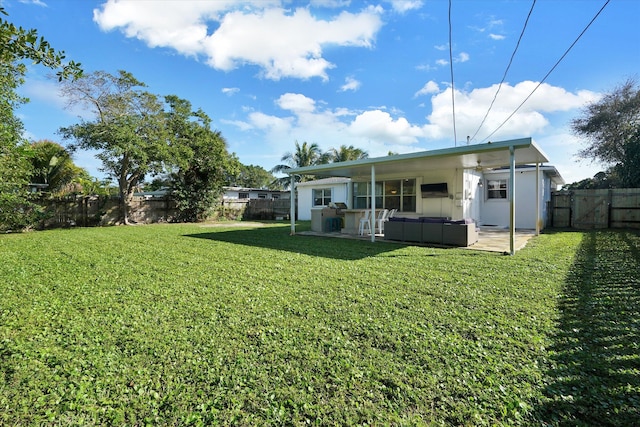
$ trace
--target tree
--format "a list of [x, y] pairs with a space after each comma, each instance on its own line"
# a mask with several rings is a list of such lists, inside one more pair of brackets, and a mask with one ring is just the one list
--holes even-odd
[[[280, 159], [285, 163], [278, 165], [271, 169], [270, 173], [286, 173], [289, 169], [316, 165], [328, 162], [328, 157], [322, 153], [319, 147], [316, 143], [309, 144], [305, 142], [301, 145], [295, 140], [295, 152], [287, 152]], [[275, 179], [274, 184], [283, 188], [288, 188], [290, 184], [290, 177], [284, 177]], [[303, 176], [294, 176], [296, 182], [312, 180], [313, 177], [307, 175]]]
[[135, 188], [143, 181], [146, 174], [157, 174], [163, 170], [164, 163], [172, 156], [163, 105], [157, 96], [141, 89], [147, 87], [131, 74], [122, 70], [115, 76], [101, 70], [73, 81], [67, 81], [62, 84], [62, 92], [69, 101], [69, 105], [88, 105], [95, 117], [90, 121], [82, 120], [79, 124], [61, 128], [60, 132], [64, 139], [75, 139], [72, 149], [93, 149], [101, 151], [96, 155], [102, 162], [102, 169], [114, 178], [118, 184], [123, 222], [130, 225], [129, 208]]
[[87, 172], [83, 169], [75, 165], [69, 152], [62, 146], [50, 140], [43, 140], [31, 143], [31, 155], [30, 159], [33, 173], [31, 179], [31, 183], [38, 184], [46, 184], [48, 193], [57, 193], [64, 192], [64, 187], [80, 178], [86, 178]]
[[235, 176], [229, 178], [228, 185], [232, 186], [248, 188], [267, 188], [275, 179], [273, 175], [260, 166], [254, 165], [239, 165], [239, 173]]
[[368, 158], [368, 153], [362, 149], [356, 148], [352, 145], [348, 146], [342, 144], [339, 149], [332, 148], [328, 151], [329, 157], [329, 162], [340, 162], [358, 160], [364, 159]]
[[192, 112], [190, 103], [173, 95], [166, 97], [166, 101], [169, 105], [168, 122], [174, 146], [173, 171], [171, 175], [172, 189], [172, 194], [175, 199], [179, 213], [178, 220], [188, 222], [196, 222], [206, 219], [211, 209], [219, 200], [222, 193], [222, 188], [229, 175], [237, 175], [239, 168], [239, 163], [234, 156], [228, 155], [226, 142], [220, 132], [211, 130], [210, 125], [212, 120], [201, 110]]
[[618, 188], [622, 187], [620, 180], [614, 168], [611, 168], [606, 171], [599, 172], [591, 178], [584, 179], [580, 181], [564, 185], [562, 189], [565, 190], [590, 189], [603, 189]]
[[[16, 89], [24, 82], [26, 67], [21, 61], [30, 60], [52, 69], [56, 69], [59, 79], [81, 76], [82, 72], [80, 65], [74, 62], [63, 64], [64, 52], [55, 50], [42, 38], [38, 38], [36, 30], [26, 30], [16, 26], [4, 19], [0, 19], [0, 230], [16, 230], [32, 225], [37, 218], [38, 208], [30, 202], [27, 185], [31, 175], [31, 166], [29, 162], [30, 148], [23, 136], [23, 125], [14, 113], [16, 108], [28, 100], [17, 95]], [[0, 6], [0, 14], [7, 16], [6, 11]]]
[[575, 135], [585, 138], [587, 146], [577, 154], [580, 158], [601, 162], [606, 165], [610, 165], [619, 177], [623, 187], [640, 187], [640, 89], [635, 79], [630, 79], [605, 95], [598, 101], [587, 106], [584, 110], [582, 116], [575, 119], [570, 124]]

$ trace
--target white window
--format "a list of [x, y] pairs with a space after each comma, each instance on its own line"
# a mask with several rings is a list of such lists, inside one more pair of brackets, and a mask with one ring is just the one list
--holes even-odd
[[239, 199], [248, 199], [249, 197], [249, 193], [245, 192], [240, 192], [239, 195]]
[[[377, 181], [375, 184], [375, 200], [376, 208], [397, 209], [402, 212], [416, 212], [416, 179], [398, 179], [396, 180]], [[354, 202], [353, 204], [356, 209], [369, 209], [371, 189], [370, 183], [366, 182], [355, 182], [353, 185]]]
[[331, 201], [331, 188], [327, 188], [323, 189], [313, 189], [313, 206], [327, 206]]
[[507, 199], [507, 179], [487, 179], [487, 199]]

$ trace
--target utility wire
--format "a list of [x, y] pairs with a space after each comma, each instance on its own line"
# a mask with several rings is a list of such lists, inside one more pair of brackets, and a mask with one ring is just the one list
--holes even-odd
[[490, 134], [481, 141], [482, 142], [486, 141], [494, 134], [515, 115], [518, 110], [522, 107], [555, 69], [566, 56], [579, 40], [582, 36], [598, 17], [605, 8], [610, 2], [610, 0], [607, 0], [605, 3], [596, 14], [583, 30], [569, 47], [555, 64], [538, 84], [532, 91], [512, 113]]
[[522, 30], [515, 47], [498, 88], [488, 109], [478, 128], [470, 139], [472, 141], [481, 129], [485, 122], [495, 102], [507, 75], [524, 34], [535, 5], [537, 0], [533, 0], [532, 4], [526, 19]]
[[457, 146], [456, 117], [455, 116], [455, 93], [454, 80], [453, 65], [452, 42], [452, 23], [451, 18], [452, 0], [449, 0], [448, 14], [449, 34], [449, 46], [450, 68], [451, 81], [452, 101], [453, 130], [454, 136], [454, 146]]

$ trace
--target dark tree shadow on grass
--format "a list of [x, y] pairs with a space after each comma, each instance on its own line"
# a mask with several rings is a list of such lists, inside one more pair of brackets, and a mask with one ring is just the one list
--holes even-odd
[[356, 260], [374, 256], [384, 253], [393, 251], [403, 247], [403, 245], [384, 242], [377, 242], [373, 243], [368, 241], [343, 239], [338, 238], [296, 235], [291, 236], [289, 226], [275, 227], [244, 229], [225, 229], [209, 232], [185, 235], [185, 237], [197, 238], [230, 243], [297, 253], [328, 258], [347, 260]]
[[559, 303], [561, 316], [553, 345], [550, 349], [552, 369], [547, 375], [544, 404], [536, 409], [535, 416], [542, 425], [565, 426], [640, 426], [640, 233], [630, 231], [595, 231], [586, 235], [577, 253], [573, 267], [566, 280], [564, 294]]

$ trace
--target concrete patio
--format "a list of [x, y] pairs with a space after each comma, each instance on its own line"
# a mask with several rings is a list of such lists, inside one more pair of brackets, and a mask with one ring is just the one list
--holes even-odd
[[[480, 227], [478, 233], [478, 241], [472, 245], [461, 249], [506, 253], [510, 253], [509, 231], [505, 229], [493, 227]], [[370, 235], [363, 236], [336, 232], [325, 232], [303, 231], [295, 234], [306, 236], [314, 236], [360, 240], [370, 242]], [[515, 235], [515, 250], [517, 251], [525, 247], [530, 238], [535, 236], [535, 230], [516, 230]], [[385, 240], [383, 234], [376, 234], [376, 242], [406, 244], [399, 241]], [[406, 242], [407, 245], [421, 246], [442, 247], [437, 245], [429, 244], [412, 243]]]

